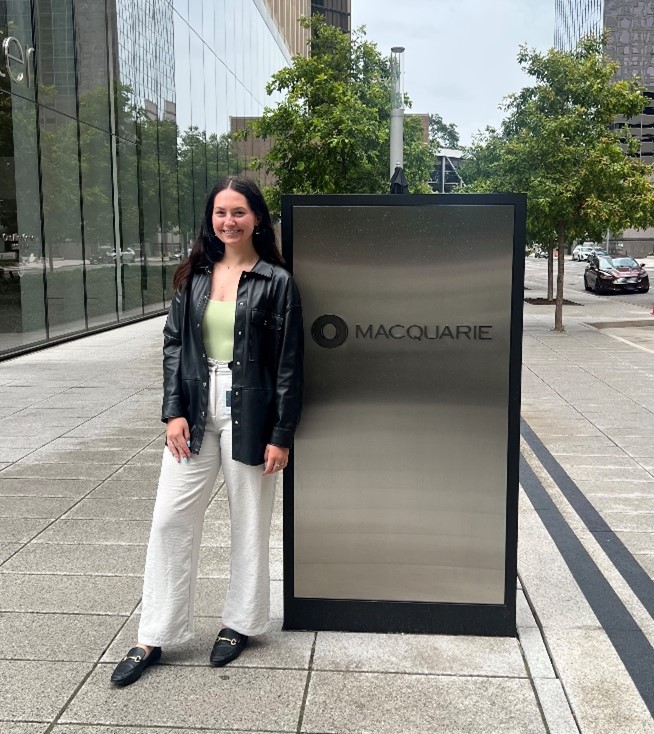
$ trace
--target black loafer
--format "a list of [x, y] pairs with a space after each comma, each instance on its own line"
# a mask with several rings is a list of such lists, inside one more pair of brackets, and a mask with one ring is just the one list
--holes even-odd
[[217, 667], [223, 666], [237, 658], [247, 645], [248, 637], [228, 628], [224, 628], [220, 630], [213, 646], [210, 656], [210, 665]]
[[138, 647], [133, 647], [128, 653], [119, 663], [114, 670], [111, 676], [111, 682], [116, 685], [121, 686], [125, 686], [135, 682], [140, 678], [144, 670], [149, 666], [157, 663], [161, 657], [162, 651], [160, 647], [154, 647], [146, 658], [145, 649]]

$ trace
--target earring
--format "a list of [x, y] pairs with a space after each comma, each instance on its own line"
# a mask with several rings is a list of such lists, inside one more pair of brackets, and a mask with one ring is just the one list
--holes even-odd
[[254, 227], [254, 234], [259, 236], [260, 232], [258, 225]]

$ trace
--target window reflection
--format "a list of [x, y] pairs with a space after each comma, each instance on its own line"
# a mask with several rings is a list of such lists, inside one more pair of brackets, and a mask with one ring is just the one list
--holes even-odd
[[163, 308], [163, 274], [162, 267], [163, 249], [161, 211], [161, 202], [159, 186], [160, 174], [158, 151], [158, 121], [156, 117], [145, 115], [141, 122], [140, 188], [142, 200], [143, 242], [141, 253], [141, 283], [143, 290], [143, 303], [144, 311], [155, 311]]
[[84, 236], [86, 267], [86, 286], [88, 325], [92, 327], [117, 321], [115, 245], [112, 192], [111, 148], [109, 134], [97, 128], [81, 123], [80, 128], [80, 142], [82, 177], [82, 194], [84, 225]]
[[47, 115], [40, 116], [40, 144], [42, 187], [42, 204], [47, 280], [47, 314], [50, 338], [85, 329], [86, 323], [84, 300], [84, 263], [82, 239], [79, 180], [78, 133], [76, 120], [50, 110]]
[[[72, 117], [76, 116], [75, 51], [72, 18], [72, 0], [34, 0], [36, 31], [36, 47], [38, 54], [37, 75], [39, 103]], [[46, 117], [48, 124], [52, 124], [56, 117], [51, 113]]]
[[0, 352], [13, 350], [31, 342], [37, 342], [46, 338], [45, 304], [43, 298], [43, 268], [40, 213], [39, 206], [38, 164], [36, 138], [36, 107], [26, 99], [0, 92], [0, 127], [6, 133], [0, 136], [0, 255]]
[[[140, 226], [141, 226], [141, 202], [139, 196], [137, 146], [128, 141], [118, 140], [118, 179], [119, 201], [120, 251], [116, 256], [116, 266], [119, 270], [117, 282], [119, 319], [124, 320], [142, 315], [143, 309]], [[147, 287], [147, 281], [143, 286]]]

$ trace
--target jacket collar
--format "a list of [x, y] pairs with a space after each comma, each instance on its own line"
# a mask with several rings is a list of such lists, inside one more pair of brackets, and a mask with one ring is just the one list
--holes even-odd
[[273, 275], [273, 265], [267, 262], [262, 259], [259, 259], [251, 271], [254, 274], [270, 279]]

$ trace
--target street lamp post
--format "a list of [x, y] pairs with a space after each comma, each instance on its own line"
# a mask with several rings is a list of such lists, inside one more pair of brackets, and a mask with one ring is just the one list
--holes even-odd
[[391, 74], [391, 103], [390, 140], [390, 176], [394, 173], [396, 166], [403, 168], [403, 131], [404, 109], [404, 47], [392, 47], [390, 64]]

